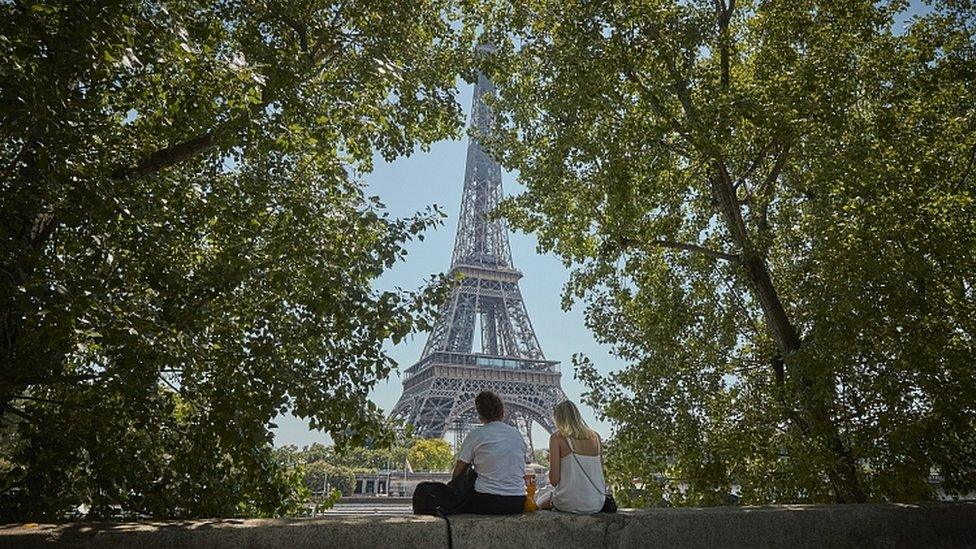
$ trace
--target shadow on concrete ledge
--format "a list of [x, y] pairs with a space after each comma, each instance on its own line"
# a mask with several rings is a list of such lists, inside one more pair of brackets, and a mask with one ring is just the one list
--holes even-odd
[[[580, 516], [544, 511], [532, 514], [503, 517], [460, 515], [451, 518], [454, 549], [514, 548], [601, 548], [658, 547], [691, 548], [736, 547], [787, 547], [791, 549], [835, 547], [931, 547], [976, 548], [976, 503], [928, 503], [915, 505], [894, 504], [740, 507], [625, 510], [613, 515]], [[42, 547], [63, 546], [105, 549], [163, 547], [251, 548], [306, 547], [350, 549], [359, 547], [422, 548], [448, 548], [447, 528], [444, 519], [422, 516], [371, 516], [355, 517], [331, 517], [308, 519], [219, 519], [165, 522], [118, 523], [80, 523], [56, 525], [0, 525], [0, 547]]]

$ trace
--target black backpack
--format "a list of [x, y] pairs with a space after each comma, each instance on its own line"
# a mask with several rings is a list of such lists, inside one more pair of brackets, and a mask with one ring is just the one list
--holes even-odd
[[468, 466], [464, 473], [458, 478], [447, 483], [429, 481], [418, 483], [412, 497], [413, 513], [418, 514], [441, 516], [445, 516], [459, 513], [474, 492], [474, 485], [477, 475], [472, 467]]

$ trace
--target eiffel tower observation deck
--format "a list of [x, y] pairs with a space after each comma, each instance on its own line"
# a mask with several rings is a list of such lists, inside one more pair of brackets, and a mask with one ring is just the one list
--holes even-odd
[[[476, 139], [471, 138], [468, 145], [460, 216], [449, 276], [461, 275], [461, 279], [439, 310], [435, 324], [419, 360], [404, 372], [402, 395], [390, 414], [414, 425], [416, 435], [427, 437], [442, 437], [451, 430], [458, 445], [468, 429], [479, 422], [474, 406], [474, 398], [481, 390], [493, 390], [505, 403], [506, 421], [519, 429], [525, 437], [530, 451], [534, 450], [531, 433], [534, 422], [551, 434], [554, 430], [552, 407], [566, 398], [561, 388], [558, 361], [546, 360], [531, 323], [518, 284], [523, 274], [513, 266], [507, 228], [504, 221], [485, 217], [498, 205], [503, 196], [500, 165], [486, 153]], [[495, 93], [495, 86], [480, 73], [475, 88], [470, 123], [479, 133], [489, 130], [493, 116], [484, 98]]]

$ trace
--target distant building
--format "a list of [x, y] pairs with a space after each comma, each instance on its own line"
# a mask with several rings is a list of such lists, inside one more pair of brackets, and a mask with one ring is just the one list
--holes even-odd
[[374, 474], [356, 474], [354, 487], [353, 496], [389, 496], [390, 479], [391, 475], [390, 472], [381, 472]]
[[[418, 483], [427, 481], [446, 482], [450, 481], [452, 474], [448, 472], [417, 472], [397, 470], [398, 471], [382, 471], [378, 474], [372, 475], [356, 475], [356, 486], [353, 496], [378, 496], [401, 497], [411, 497]], [[526, 470], [532, 469], [536, 478], [536, 486], [540, 489], [548, 485], [548, 469], [541, 465], [533, 463], [526, 465]]]

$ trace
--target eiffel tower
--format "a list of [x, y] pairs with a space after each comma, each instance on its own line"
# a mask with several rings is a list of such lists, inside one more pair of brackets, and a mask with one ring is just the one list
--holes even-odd
[[[523, 274], [513, 266], [507, 229], [503, 221], [487, 219], [486, 214], [496, 207], [503, 196], [500, 165], [488, 156], [476, 139], [471, 138], [468, 145], [460, 217], [449, 276], [462, 275], [440, 312], [419, 361], [405, 370], [402, 396], [391, 412], [391, 417], [405, 419], [419, 436], [441, 438], [450, 430], [454, 432], [455, 444], [459, 444], [470, 425], [479, 422], [474, 406], [474, 398], [481, 390], [493, 390], [505, 402], [507, 422], [520, 430], [525, 438], [529, 452], [533, 452], [532, 425], [537, 422], [550, 434], [555, 428], [552, 418], [553, 406], [566, 398], [561, 388], [558, 361], [546, 360], [529, 319], [518, 284]], [[474, 93], [471, 124], [480, 133], [488, 130], [493, 116], [483, 97], [496, 94], [494, 85], [479, 73]], [[472, 350], [477, 333], [481, 351]]]

